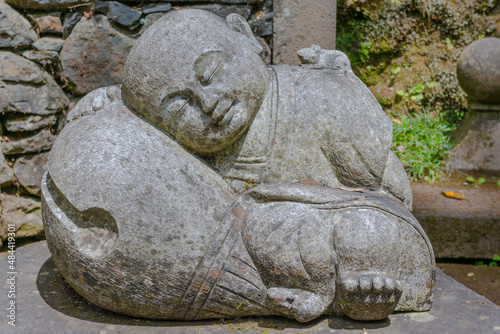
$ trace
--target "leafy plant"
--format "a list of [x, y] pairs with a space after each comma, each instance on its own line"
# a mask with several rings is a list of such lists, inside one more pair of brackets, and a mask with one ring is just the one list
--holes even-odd
[[473, 183], [476, 188], [480, 185], [484, 183], [487, 180], [484, 178], [480, 178], [477, 180], [475, 180], [475, 178], [471, 176], [469, 176], [466, 178], [469, 182]]
[[394, 132], [392, 148], [401, 160], [410, 178], [414, 180], [418, 180], [423, 178], [426, 182], [433, 182], [440, 177], [445, 168], [443, 162], [446, 158], [452, 146], [449, 142], [449, 134], [452, 128], [437, 117], [433, 117], [430, 113], [425, 112], [411, 117], [404, 115], [399, 118], [400, 122], [394, 122]]
[[[494, 255], [488, 266], [490, 267], [498, 267], [500, 263], [500, 256], [496, 254], [494, 254]], [[478, 266], [487, 266], [484, 262], [485, 261], [475, 261], [475, 265]]]
[[[400, 90], [396, 91], [396, 94], [400, 96], [404, 99], [410, 98], [413, 101], [418, 103], [424, 100], [424, 93], [430, 89], [436, 87], [437, 83], [433, 82], [427, 82], [423, 83], [420, 83], [411, 88], [408, 92], [403, 91], [405, 90]], [[396, 74], [400, 71], [394, 73], [394, 70], [390, 73]]]

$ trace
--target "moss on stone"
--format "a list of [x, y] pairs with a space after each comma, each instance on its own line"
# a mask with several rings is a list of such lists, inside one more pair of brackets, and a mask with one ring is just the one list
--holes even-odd
[[493, 0], [338, 0], [337, 47], [348, 55], [358, 76], [366, 83], [387, 112], [396, 116], [412, 112], [420, 113], [424, 108], [434, 113], [443, 112], [448, 122], [455, 123], [460, 120], [466, 108], [466, 95], [459, 87], [456, 75], [456, 62], [463, 48], [475, 40], [488, 36], [500, 37], [500, 2]]

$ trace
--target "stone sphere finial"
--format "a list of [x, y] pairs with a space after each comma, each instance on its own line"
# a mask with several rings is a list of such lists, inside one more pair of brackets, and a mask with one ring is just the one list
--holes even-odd
[[470, 100], [488, 103], [500, 103], [500, 38], [495, 38], [491, 37], [482, 39], [475, 41], [465, 48], [459, 58], [457, 66], [457, 74], [460, 85], [464, 91], [468, 94]]

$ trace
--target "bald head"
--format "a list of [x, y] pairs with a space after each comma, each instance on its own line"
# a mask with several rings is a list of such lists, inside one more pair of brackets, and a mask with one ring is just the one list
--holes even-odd
[[170, 12], [152, 25], [137, 41], [128, 56], [125, 66], [123, 78], [123, 93], [125, 101], [137, 112], [144, 116], [151, 112], [157, 111], [169, 88], [175, 84], [175, 78], [191, 76], [190, 71], [193, 67], [196, 59], [203, 53], [215, 50], [223, 50], [227, 52], [237, 52], [245, 56], [252, 57], [263, 50], [253, 36], [250, 29], [242, 17], [233, 13], [225, 20], [209, 12], [195, 9], [184, 9]]
[[129, 55], [125, 67], [122, 88], [124, 100], [133, 110], [156, 126], [165, 131], [196, 153], [206, 155], [216, 152], [231, 144], [248, 129], [260, 107], [269, 85], [269, 72], [258, 54], [263, 50], [254, 37], [246, 21], [240, 15], [232, 14], [224, 20], [214, 14], [200, 10], [189, 9], [171, 12], [153, 24], [137, 41]]

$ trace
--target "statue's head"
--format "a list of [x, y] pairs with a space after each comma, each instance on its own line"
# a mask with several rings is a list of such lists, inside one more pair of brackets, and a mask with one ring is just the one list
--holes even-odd
[[268, 70], [258, 54], [263, 50], [254, 38], [246, 21], [240, 15], [232, 14], [224, 20], [206, 11], [190, 9], [171, 12], [153, 24], [137, 41], [129, 55], [125, 67], [122, 87], [124, 100], [133, 110], [152, 123], [167, 132], [192, 151], [202, 155], [208, 155], [224, 148], [235, 141], [244, 134], [251, 124], [261, 105], [268, 88], [269, 78]]

